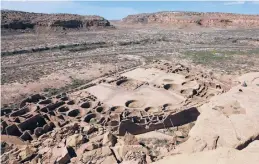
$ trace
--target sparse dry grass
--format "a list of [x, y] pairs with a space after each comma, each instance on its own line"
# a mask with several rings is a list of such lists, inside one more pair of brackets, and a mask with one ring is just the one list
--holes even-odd
[[[258, 30], [230, 30], [212, 31], [214, 30], [199, 31], [187, 30], [189, 31], [152, 28], [144, 28], [140, 30], [136, 29], [121, 29], [104, 32], [101, 31], [91, 32], [80, 31], [76, 32], [69, 32], [65, 36], [60, 33], [38, 34], [26, 34], [2, 36], [2, 52], [24, 50], [22, 49], [35, 50], [40, 47], [47, 47], [47, 49], [37, 52], [26, 52], [22, 54], [15, 54], [3, 56], [1, 61], [2, 67], [2, 74], [1, 83], [3, 88], [7, 85], [16, 83], [24, 85], [26, 88], [33, 83], [38, 83], [45, 82], [42, 80], [54, 75], [54, 82], [60, 78], [59, 84], [51, 85], [42, 85], [41, 91], [45, 90], [54, 94], [67, 89], [74, 85], [72, 80], [65, 81], [60, 77], [68, 79], [71, 76], [76, 79], [87, 81], [103, 75], [115, 72], [115, 64], [121, 70], [137, 66], [138, 65], [147, 64], [157, 59], [173, 60], [180, 63], [184, 60], [189, 60], [196, 64], [215, 70], [215, 72], [226, 72], [230, 74], [239, 74], [251, 71], [258, 71], [259, 67], [258, 49], [256, 47], [259, 34]], [[139, 58], [121, 58], [121, 56], [134, 56]], [[59, 47], [54, 50], [49, 47]], [[22, 92], [23, 97], [27, 95]], [[28, 95], [32, 91], [29, 89]]]
[[192, 61], [193, 63], [220, 70], [225, 72], [229, 74], [241, 74], [246, 72], [255, 71], [259, 71], [258, 65], [259, 63], [259, 51], [258, 47], [253, 49], [243, 50], [225, 50], [227, 51], [221, 50], [204, 50], [188, 51], [184, 52], [182, 58], [186, 58]]

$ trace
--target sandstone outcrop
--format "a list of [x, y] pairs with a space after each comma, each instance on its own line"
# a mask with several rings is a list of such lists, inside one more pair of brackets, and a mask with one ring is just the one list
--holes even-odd
[[253, 28], [258, 27], [259, 23], [259, 16], [257, 15], [232, 14], [230, 13], [212, 13], [190, 12], [176, 12], [170, 11], [168, 12], [162, 12], [143, 14], [130, 15], [122, 19], [122, 22], [128, 24], [164, 24], [176, 26], [181, 25], [196, 25], [204, 27], [232, 27]]
[[[259, 73], [255, 73], [257, 72], [243, 75], [239, 79], [240, 84], [230, 89], [227, 93], [211, 98], [210, 102], [203, 105], [198, 110], [202, 113], [198, 118], [195, 125], [189, 133], [190, 137], [187, 141], [179, 146], [173, 153], [189, 153], [202, 151], [207, 150], [215, 149], [219, 147], [224, 147], [235, 148], [240, 150], [244, 148], [251, 142], [259, 139], [259, 117], [258, 113], [259, 107], [259, 103], [257, 100], [259, 96], [259, 92], [258, 81]], [[243, 81], [246, 81], [247, 85], [246, 88], [242, 86]]]
[[5, 10], [1, 10], [1, 28], [4, 29], [24, 30], [27, 29], [53, 29], [57, 28], [64, 29], [84, 29], [101, 27], [103, 28], [111, 26], [109, 21], [103, 18], [103, 17], [92, 15], [94, 16], [84, 16], [72, 14], [52, 14], [32, 13], [19, 11]]
[[189, 154], [185, 154], [170, 156], [156, 162], [153, 163], [156, 164], [169, 164], [173, 163], [182, 164], [192, 163], [193, 164], [201, 164], [205, 163], [216, 164], [227, 164], [231, 163], [238, 164], [243, 164], [248, 163], [255, 164], [259, 162], [259, 158], [258, 153], [259, 153], [259, 149], [258, 148], [256, 152], [252, 152], [240, 151], [233, 148], [219, 148], [215, 150], [211, 150], [203, 152]]

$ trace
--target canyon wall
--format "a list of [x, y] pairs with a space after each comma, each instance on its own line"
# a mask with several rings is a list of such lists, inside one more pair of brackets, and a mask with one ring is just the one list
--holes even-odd
[[54, 29], [58, 28], [63, 29], [84, 29], [102, 27], [111, 27], [110, 22], [102, 17], [93, 15], [94, 16], [84, 16], [72, 14], [54, 14], [32, 13], [19, 11], [5, 10], [1, 10], [1, 26], [2, 30], [9, 29], [16, 30], [35, 29], [39, 28], [46, 29]]
[[122, 22], [128, 24], [158, 24], [179, 25], [196, 25], [206, 27], [226, 27], [230, 26], [235, 27], [250, 28], [254, 28], [259, 27], [259, 15], [245, 15], [241, 14], [221, 13], [211, 13], [189, 12], [158, 12], [156, 13], [146, 13], [142, 14], [130, 15], [122, 19]]

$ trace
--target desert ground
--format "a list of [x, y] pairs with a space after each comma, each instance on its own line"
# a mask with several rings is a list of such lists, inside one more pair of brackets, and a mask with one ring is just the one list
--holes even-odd
[[[259, 163], [259, 29], [257, 25], [258, 16], [225, 15], [224, 20], [216, 21], [212, 24], [206, 19], [188, 22], [178, 20], [176, 25], [162, 19], [171, 15], [155, 15], [159, 21], [154, 23], [153, 15], [130, 16], [120, 21], [108, 21], [100, 17], [65, 16], [55, 15], [49, 20], [48, 15], [12, 12], [2, 13], [1, 58], [1, 163], [134, 163], [138, 164], [147, 163], [247, 163]], [[52, 27], [47, 27], [46, 23], [38, 21], [43, 19], [52, 22]], [[21, 24], [13, 22], [13, 17], [20, 19]], [[242, 20], [237, 23], [231, 21], [232, 18]]]

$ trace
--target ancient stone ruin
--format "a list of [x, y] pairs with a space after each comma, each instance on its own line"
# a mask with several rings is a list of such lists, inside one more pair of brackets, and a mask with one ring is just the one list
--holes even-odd
[[[1, 129], [2, 139], [6, 142], [10, 144], [10, 137], [18, 146], [27, 145], [26, 149], [19, 150], [18, 153], [31, 152], [24, 155], [13, 156], [9, 154], [3, 154], [2, 162], [6, 163], [7, 155], [10, 155], [10, 159], [18, 162], [41, 161], [49, 160], [53, 162], [63, 163], [80, 161], [95, 160], [94, 154], [99, 153], [102, 160], [95, 163], [101, 163], [105, 161], [121, 162], [128, 160], [127, 153], [130, 149], [133, 157], [147, 162], [146, 158], [142, 157], [143, 153], [147, 155], [149, 162], [158, 158], [159, 154], [151, 159], [146, 149], [140, 145], [145, 144], [134, 137], [156, 132], [162, 135], [166, 135], [158, 131], [173, 128], [177, 129], [194, 123], [200, 114], [197, 107], [213, 96], [224, 92], [228, 89], [221, 82], [207, 74], [194, 72], [193, 70], [180, 64], [174, 65], [164, 61], [154, 61], [152, 65], [138, 68], [115, 75], [110, 76], [96, 80], [84, 87], [84, 89], [69, 93], [64, 93], [50, 97], [39, 94], [33, 95], [23, 100], [16, 109], [12, 109], [6, 108], [1, 110]], [[169, 138], [171, 145], [175, 147], [187, 139], [190, 128], [182, 128], [186, 131], [184, 136], [179, 130], [165, 137]], [[134, 146], [142, 151], [136, 154], [131, 150]], [[119, 154], [121, 148], [125, 153]], [[150, 140], [141, 138], [145, 142]], [[127, 146], [126, 142], [133, 143]]]

